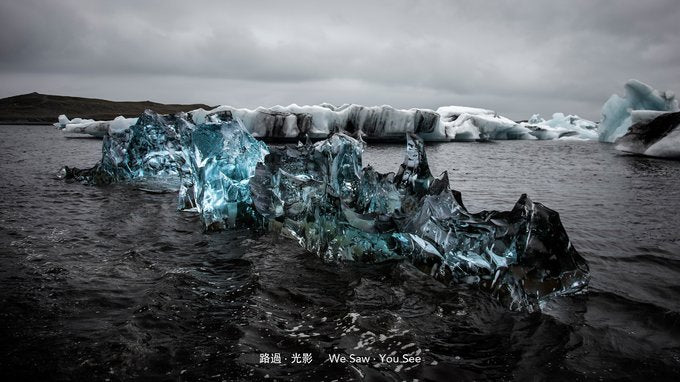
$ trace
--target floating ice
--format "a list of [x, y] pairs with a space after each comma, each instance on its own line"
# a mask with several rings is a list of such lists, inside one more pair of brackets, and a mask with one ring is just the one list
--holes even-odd
[[137, 118], [127, 118], [120, 116], [111, 121], [97, 121], [90, 119], [73, 118], [75, 119], [70, 120], [64, 115], [59, 115], [59, 122], [54, 124], [54, 126], [61, 129], [65, 133], [86, 134], [101, 138], [107, 135], [111, 129], [118, 131], [124, 130], [135, 124], [137, 122]]
[[53, 124], [54, 126], [58, 128], [63, 129], [69, 124], [78, 124], [95, 122], [94, 120], [90, 119], [85, 119], [79, 118], [69, 119], [66, 115], [62, 114], [58, 116], [58, 122]]
[[221, 113], [209, 118], [204, 118], [202, 123], [196, 126], [187, 123], [181, 130], [182, 157], [177, 160], [180, 165], [181, 184], [179, 200], [180, 208], [196, 208], [206, 229], [224, 228], [226, 224], [233, 227], [237, 219], [242, 223], [249, 219], [256, 218], [252, 205], [249, 183], [250, 178], [254, 175], [256, 166], [268, 152], [266, 145], [256, 139], [246, 131], [240, 121], [231, 119], [229, 115]]
[[630, 127], [628, 133], [616, 141], [616, 149], [621, 151], [649, 156], [676, 159], [680, 159], [680, 112], [663, 113], [651, 119], [648, 119], [654, 115], [650, 114], [643, 116], [638, 116], [639, 122]]
[[626, 134], [629, 128], [633, 123], [633, 111], [639, 110], [658, 111], [679, 111], [678, 102], [673, 93], [669, 91], [663, 92], [654, 89], [648, 85], [636, 80], [630, 80], [624, 85], [625, 93], [624, 98], [617, 95], [612, 95], [604, 105], [602, 111], [602, 120], [599, 126], [599, 140], [605, 142], [613, 142], [618, 138]]
[[147, 110], [130, 128], [110, 129], [104, 141], [102, 160], [93, 168], [84, 170], [65, 168], [61, 175], [94, 184], [117, 182], [159, 181], [180, 184], [179, 203], [181, 209], [196, 209], [206, 229], [240, 226], [271, 230], [292, 238], [305, 248], [328, 260], [346, 260], [372, 262], [394, 259], [405, 259], [445, 283], [475, 284], [489, 291], [512, 308], [534, 310], [547, 297], [580, 291], [588, 282], [588, 266], [571, 245], [557, 213], [523, 195], [510, 212], [486, 211], [474, 214], [467, 211], [458, 192], [450, 189], [447, 172], [435, 179], [430, 172], [422, 138], [412, 133], [407, 135], [406, 158], [397, 173], [383, 174], [362, 165], [363, 142], [343, 133], [335, 133], [320, 142], [269, 148], [254, 138], [229, 110], [201, 114], [163, 116]]
[[369, 167], [361, 168], [362, 144], [345, 134], [335, 134], [325, 141], [294, 147], [274, 148], [259, 166], [250, 183], [255, 209], [269, 220], [268, 227], [298, 241], [302, 246], [324, 258], [333, 260], [378, 261], [395, 258], [407, 259], [444, 282], [476, 284], [491, 291], [512, 307], [534, 310], [540, 301], [549, 296], [580, 291], [587, 283], [588, 266], [571, 245], [557, 213], [523, 195], [510, 213], [492, 211], [475, 214], [466, 211], [459, 193], [450, 189], [447, 173], [435, 178], [430, 174], [422, 139], [412, 134], [408, 136], [407, 155], [397, 174], [379, 174]]
[[[595, 139], [594, 123], [575, 116], [565, 116], [559, 113], [553, 115], [553, 119], [546, 121], [537, 116], [527, 123], [517, 123], [491, 110], [458, 106], [446, 106], [438, 108], [436, 112], [428, 109], [416, 109], [400, 110], [387, 105], [370, 107], [348, 104], [338, 107], [328, 104], [309, 106], [299, 106], [294, 104], [289, 106], [259, 107], [253, 110], [228, 106], [220, 106], [211, 110], [197, 109], [189, 112], [189, 122], [197, 125], [203, 123], [207, 116], [222, 115], [228, 119], [234, 118], [240, 120], [248, 132], [257, 138], [284, 140], [324, 139], [335, 133], [343, 133], [356, 139], [371, 141], [403, 141], [406, 134], [414, 133], [426, 141], [452, 141], [538, 139]], [[63, 114], [55, 125], [61, 127], [65, 132], [89, 134], [100, 137], [109, 134], [110, 130], [121, 130], [136, 123], [136, 119], [123, 119], [119, 116], [115, 121], [68, 120]]]
[[[190, 112], [195, 123], [201, 123], [206, 114], [224, 112], [241, 120], [248, 131], [258, 138], [279, 138], [298, 139], [307, 136], [314, 138], [325, 138], [337, 131], [357, 139], [376, 140], [402, 140], [406, 134], [414, 133], [426, 141], [469, 141], [483, 139], [503, 140], [514, 139], [556, 139], [562, 137], [573, 136], [585, 139], [596, 139], [598, 134], [592, 132], [595, 123], [572, 116], [555, 115], [552, 121], [543, 121], [539, 127], [519, 124], [490, 110], [477, 108], [457, 106], [446, 106], [438, 108], [436, 112], [428, 109], [417, 109], [401, 110], [386, 106], [367, 107], [358, 105], [345, 105], [338, 107], [327, 104], [313, 106], [277, 106], [270, 108], [260, 107], [254, 110], [236, 108], [229, 106], [221, 106], [210, 111], [199, 109]], [[541, 129], [550, 131], [550, 134], [542, 134]]]
[[565, 115], [562, 113], [554, 113], [551, 119], [546, 121], [537, 114], [532, 116], [528, 121], [520, 124], [532, 131], [530, 134], [540, 140], [567, 139], [593, 140], [598, 139], [597, 123], [579, 117], [575, 115]]
[[335, 132], [342, 132], [357, 138], [388, 140], [403, 140], [404, 133], [416, 133], [429, 140], [448, 140], [439, 128], [439, 117], [434, 111], [426, 109], [417, 109], [401, 110], [386, 106], [367, 107], [359, 105], [345, 105], [338, 107], [327, 104], [312, 106], [299, 106], [294, 104], [287, 107], [279, 106], [268, 108], [260, 107], [254, 110], [225, 106], [221, 106], [209, 111], [198, 109], [191, 112], [195, 123], [201, 123], [205, 115], [221, 112], [226, 112], [242, 121], [247, 130], [257, 138], [283, 138], [296, 139], [308, 136], [312, 138], [325, 138]]
[[525, 127], [507, 118], [498, 115], [494, 111], [476, 108], [453, 106], [440, 107], [437, 112], [440, 116], [441, 124], [446, 136], [452, 140], [469, 141], [483, 139], [503, 140], [512, 139], [535, 139], [530, 133], [531, 131]]
[[127, 120], [116, 119], [109, 125], [113, 126], [104, 137], [101, 161], [91, 169], [81, 169], [65, 167], [60, 175], [68, 179], [74, 179], [89, 183], [100, 184], [107, 184], [119, 181], [125, 181], [145, 179], [147, 182], [158, 181], [162, 183], [176, 183], [179, 178], [178, 164], [173, 153], [181, 148], [177, 130], [180, 126], [188, 123], [181, 113], [175, 116], [159, 115], [148, 109], [133, 125], [127, 127]]

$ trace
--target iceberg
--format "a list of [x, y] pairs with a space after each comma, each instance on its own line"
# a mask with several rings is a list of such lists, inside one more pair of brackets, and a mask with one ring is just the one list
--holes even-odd
[[[642, 82], [635, 80], [629, 80], [624, 86], [625, 94], [623, 98], [617, 95], [612, 95], [604, 105], [602, 109], [602, 119], [599, 126], [599, 141], [612, 143], [618, 138], [626, 134], [629, 128], [634, 122], [635, 111], [663, 111], [668, 112], [679, 111], [678, 105], [678, 101], [673, 93], [669, 91], [661, 92]], [[649, 114], [643, 113], [638, 113], [638, 117], [643, 117]]]
[[250, 135], [239, 120], [233, 120], [228, 113], [215, 113], [209, 118], [204, 118], [202, 123], [196, 126], [188, 123], [181, 125], [180, 132], [181, 149], [176, 159], [178, 164], [181, 183], [179, 198], [179, 209], [196, 209], [205, 228], [211, 230], [235, 226], [237, 220], [242, 223], [258, 218], [251, 206], [252, 202], [250, 194], [249, 181], [254, 174], [258, 162], [262, 162], [268, 151], [267, 146]]
[[[253, 110], [226, 106], [220, 106], [209, 111], [198, 109], [190, 112], [194, 123], [201, 123], [205, 116], [212, 113], [226, 112], [242, 121], [247, 130], [257, 138], [300, 140], [307, 136], [313, 139], [323, 139], [336, 132], [345, 134], [354, 138], [370, 141], [403, 141], [406, 134], [414, 133], [426, 141], [458, 141], [526, 139], [524, 140], [576, 137], [582, 139], [596, 139], [595, 123], [572, 115], [566, 116], [557, 112], [550, 121], [540, 120], [540, 124], [521, 124], [499, 115], [493, 110], [460, 106], [442, 106], [435, 111], [428, 109], [417, 109], [399, 110], [386, 105], [370, 107], [346, 104], [338, 107], [328, 104], [309, 106], [299, 106], [294, 104], [289, 106], [261, 107]], [[542, 130], [550, 130], [545, 135]]]
[[538, 310], [544, 301], [553, 296], [581, 292], [588, 282], [588, 265], [572, 246], [556, 212], [522, 195], [511, 212], [486, 211], [471, 213], [465, 208], [460, 193], [452, 189], [446, 172], [435, 178], [429, 168], [423, 138], [414, 133], [406, 134], [406, 157], [396, 173], [382, 174], [362, 164], [363, 140], [338, 131], [321, 141], [269, 147], [256, 139], [230, 110], [168, 116], [148, 110], [132, 126], [109, 130], [104, 139], [101, 161], [90, 169], [64, 168], [60, 176], [96, 185], [124, 182], [136, 184], [161, 183], [179, 187], [178, 209], [197, 211], [206, 230], [242, 227], [274, 232], [293, 239], [306, 249], [328, 261], [377, 262], [394, 259], [408, 261], [445, 284], [472, 284], [488, 291], [512, 309]]
[[58, 122], [53, 124], [56, 128], [60, 129], [64, 129], [68, 124], [79, 124], [95, 122], [93, 119], [85, 119], [77, 117], [78, 118], [69, 119], [66, 115], [62, 114], [58, 116]]
[[83, 134], [87, 134], [95, 137], [102, 138], [108, 134], [111, 129], [119, 131], [126, 129], [133, 125], [137, 122], [137, 118], [127, 118], [120, 116], [111, 121], [97, 121], [90, 119], [75, 118], [70, 120], [64, 115], [59, 115], [59, 122], [54, 124], [54, 126], [60, 129], [65, 133]]
[[463, 204], [460, 193], [450, 189], [447, 172], [436, 178], [431, 175], [425, 153], [423, 140], [415, 134], [408, 135], [406, 157], [396, 174], [379, 174], [369, 167], [363, 168], [361, 160], [362, 143], [340, 132], [326, 140], [312, 144], [273, 148], [258, 167], [250, 183], [255, 208], [265, 219], [268, 228], [296, 241], [309, 251], [331, 261], [346, 260], [372, 262], [394, 259], [406, 259], [443, 282], [475, 284], [489, 291], [512, 308], [535, 310], [547, 297], [581, 291], [588, 282], [588, 265], [571, 244], [557, 213], [523, 195], [510, 212], [489, 211], [470, 213]]
[[[458, 106], [442, 106], [435, 111], [428, 109], [397, 109], [387, 105], [370, 107], [352, 104], [346, 104], [338, 107], [325, 103], [320, 105], [300, 106], [294, 104], [287, 106], [259, 107], [254, 110], [223, 105], [210, 110], [196, 109], [186, 113], [187, 122], [198, 126], [211, 116], [220, 115], [227, 119], [239, 120], [247, 131], [256, 138], [265, 140], [296, 141], [308, 138], [315, 140], [325, 139], [334, 133], [342, 133], [359, 140], [372, 141], [403, 141], [406, 134], [414, 133], [426, 141], [439, 142], [448, 141], [564, 139], [596, 139], [595, 123], [575, 116], [556, 113], [551, 120], [545, 121], [537, 115], [527, 122], [518, 123], [487, 109]], [[112, 121], [97, 121], [75, 118], [71, 121], [62, 114], [54, 125], [66, 132], [88, 134], [99, 137], [110, 135], [111, 130], [123, 130], [136, 123], [136, 118], [118, 117]]]
[[497, 140], [520, 139], [527, 140], [536, 138], [531, 135], [529, 129], [507, 118], [500, 116], [495, 112], [491, 110], [467, 107], [451, 106], [437, 108], [437, 112], [440, 116], [441, 124], [446, 136], [451, 140], [464, 141], [469, 141], [489, 139]]
[[369, 140], [403, 140], [404, 133], [416, 133], [428, 140], [447, 140], [443, 133], [439, 128], [439, 117], [434, 111], [427, 109], [418, 109], [400, 110], [387, 105], [370, 107], [348, 104], [338, 107], [328, 104], [309, 106], [299, 106], [294, 104], [286, 107], [278, 106], [269, 108], [259, 107], [253, 110], [228, 106], [220, 106], [209, 111], [198, 109], [190, 112], [195, 123], [201, 123], [206, 115], [225, 112], [236, 118], [240, 119], [248, 131], [257, 138], [291, 139], [293, 140], [302, 139], [306, 136], [317, 139], [324, 138], [335, 132], [341, 132], [359, 139], [365, 138]]
[[64, 167], [60, 173], [60, 177], [67, 179], [73, 179], [87, 183], [100, 185], [123, 181], [145, 180], [148, 184], [155, 181], [161, 184], [173, 185], [179, 178], [179, 172], [176, 157], [172, 154], [181, 149], [178, 130], [181, 126], [189, 123], [183, 114], [173, 115], [160, 115], [150, 110], [146, 110], [132, 125], [128, 125], [128, 121], [123, 119], [117, 119], [108, 125], [106, 134], [103, 141], [102, 158], [98, 164], [89, 169], [83, 169]]
[[638, 122], [634, 124], [624, 136], [616, 140], [616, 144], [615, 148], [620, 151], [648, 156], [675, 159], [680, 159], [680, 112], [674, 112], [672, 113], [662, 113], [654, 117], [654, 113], [650, 113], [636, 118]]
[[594, 140], [598, 139], [597, 123], [592, 121], [581, 118], [576, 115], [566, 115], [562, 113], [554, 113], [551, 120], [546, 120], [542, 118], [537, 114], [534, 115], [526, 122], [519, 123], [524, 127], [532, 131], [529, 133], [540, 140], [568, 139], [585, 140]]

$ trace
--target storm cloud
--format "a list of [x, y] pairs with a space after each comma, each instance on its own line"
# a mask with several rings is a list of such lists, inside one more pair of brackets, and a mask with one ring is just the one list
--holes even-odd
[[490, 108], [517, 120], [538, 112], [546, 116], [559, 111], [598, 120], [600, 107], [611, 93], [622, 91], [622, 83], [634, 77], [663, 90], [680, 90], [680, 43], [680, 4], [675, 0], [662, 1], [374, 1], [228, 1], [30, 1], [1, 1], [0, 7], [0, 97], [33, 91], [121, 100], [151, 100], [163, 102], [222, 104], [244, 107], [330, 102], [434, 108], [441, 105], [460, 105]]

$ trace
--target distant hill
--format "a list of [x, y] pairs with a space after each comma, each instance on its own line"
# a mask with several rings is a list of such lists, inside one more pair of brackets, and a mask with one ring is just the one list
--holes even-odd
[[26, 94], [0, 99], [0, 124], [36, 124], [55, 123], [60, 114], [64, 114], [71, 118], [78, 117], [99, 120], [110, 120], [120, 115], [127, 117], [137, 117], [147, 108], [163, 114], [170, 114], [182, 111], [188, 111], [199, 108], [209, 109], [212, 107], [202, 104], [190, 104], [186, 105], [176, 104], [164, 104], [148, 101], [127, 101], [121, 102], [99, 99], [41, 94], [35, 93]]

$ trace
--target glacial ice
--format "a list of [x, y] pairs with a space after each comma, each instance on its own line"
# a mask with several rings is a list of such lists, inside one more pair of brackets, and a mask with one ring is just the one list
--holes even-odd
[[474, 214], [467, 211], [458, 192], [450, 189], [447, 172], [435, 179], [430, 173], [422, 139], [413, 134], [408, 135], [406, 157], [397, 174], [379, 174], [369, 167], [363, 169], [361, 160], [362, 144], [345, 134], [334, 134], [327, 140], [310, 144], [271, 149], [270, 153], [258, 167], [250, 183], [255, 208], [268, 222], [269, 228], [295, 240], [308, 250], [326, 259], [372, 262], [396, 258], [405, 259], [444, 282], [476, 284], [490, 291], [513, 308], [535, 309], [544, 298], [552, 295], [577, 292], [587, 284], [588, 266], [571, 245], [557, 213], [523, 195], [511, 212], [486, 211]]
[[53, 124], [56, 127], [60, 129], [64, 129], [68, 124], [78, 124], [96, 122], [92, 119], [85, 119], [77, 117], [78, 118], [69, 119], [66, 115], [62, 114], [58, 116], [58, 122]]
[[158, 114], [148, 109], [137, 119], [135, 124], [128, 126], [128, 120], [117, 119], [110, 123], [103, 141], [102, 158], [100, 162], [91, 169], [81, 169], [64, 167], [61, 172], [61, 176], [67, 179], [75, 179], [83, 182], [102, 185], [122, 181], [144, 180], [149, 183], [154, 182], [169, 184], [176, 183], [179, 178], [179, 172], [174, 153], [181, 149], [178, 130], [182, 125], [188, 123], [181, 113], [175, 116]]
[[[557, 113], [548, 121], [539, 118], [523, 123], [517, 123], [491, 110], [458, 106], [446, 106], [438, 108], [436, 112], [428, 109], [399, 110], [386, 105], [370, 107], [346, 104], [338, 107], [328, 104], [309, 106], [299, 106], [294, 104], [289, 106], [259, 107], [253, 110], [228, 106], [220, 106], [211, 110], [198, 109], [188, 112], [188, 122], [198, 125], [208, 116], [221, 114], [227, 118], [240, 120], [248, 132], [257, 138], [280, 140], [324, 139], [337, 132], [343, 133], [357, 139], [371, 141], [403, 141], [405, 134], [414, 133], [427, 141], [456, 141], [526, 139], [594, 139], [598, 136], [593, 130], [594, 123], [574, 116]], [[108, 134], [111, 129], [122, 130], [136, 123], [136, 119], [119, 117], [112, 121], [68, 120], [63, 114], [55, 125], [61, 127], [65, 132], [89, 134], [102, 137]]]
[[108, 134], [110, 130], [119, 131], [125, 130], [137, 122], [137, 118], [127, 118], [120, 116], [111, 121], [97, 121], [90, 119], [75, 118], [70, 120], [64, 115], [60, 115], [58, 119], [59, 123], [54, 123], [54, 126], [60, 129], [65, 133], [83, 134], [87, 134], [95, 137], [102, 138]]
[[278, 106], [269, 108], [259, 107], [254, 110], [224, 106], [220, 106], [210, 111], [199, 109], [190, 112], [195, 123], [200, 123], [205, 115], [226, 112], [242, 121], [247, 130], [257, 138], [279, 138], [300, 139], [306, 136], [313, 138], [325, 138], [335, 132], [341, 132], [357, 138], [388, 140], [403, 140], [404, 133], [416, 133], [429, 140], [448, 140], [439, 129], [439, 116], [432, 110], [420, 109], [399, 110], [386, 105], [370, 107], [358, 105], [345, 105], [338, 107], [328, 104], [309, 106], [299, 106], [294, 104], [286, 107]]
[[540, 140], [567, 139], [590, 140], [594, 140], [598, 139], [597, 123], [579, 117], [575, 115], [565, 115], [562, 113], [554, 113], [551, 120], [542, 119], [538, 114], [534, 115], [526, 122], [520, 124], [530, 130], [530, 134]]
[[611, 96], [602, 109], [602, 119], [599, 126], [599, 140], [605, 142], [613, 142], [618, 138], [626, 134], [629, 128], [633, 123], [634, 111], [638, 110], [655, 111], [678, 111], [678, 101], [673, 93], [669, 91], [661, 92], [642, 82], [635, 80], [630, 80], [624, 85], [625, 93], [623, 98], [615, 94]]
[[180, 127], [181, 157], [176, 159], [180, 166], [181, 185], [179, 199], [180, 208], [185, 209], [196, 208], [206, 229], [219, 229], [227, 226], [235, 227], [237, 219], [242, 223], [249, 219], [255, 219], [256, 215], [253, 209], [248, 182], [254, 174], [257, 163], [262, 161], [268, 152], [267, 146], [250, 135], [239, 120], [235, 120], [225, 113], [216, 113], [210, 118], [203, 118], [203, 122], [195, 126], [187, 122]]
[[507, 118], [498, 115], [494, 111], [469, 107], [445, 106], [437, 109], [445, 136], [452, 140], [463, 141], [469, 141], [483, 139], [503, 140], [510, 139], [536, 139], [529, 134], [530, 130]]
[[578, 292], [588, 284], [588, 265], [571, 244], [557, 213], [523, 195], [511, 211], [470, 213], [463, 204], [460, 193], [451, 189], [447, 173], [433, 178], [428, 165], [423, 138], [413, 133], [407, 135], [406, 158], [397, 173], [381, 174], [362, 164], [363, 141], [339, 131], [318, 142], [269, 148], [253, 136], [229, 109], [209, 113], [168, 116], [146, 111], [133, 126], [123, 129], [109, 129], [103, 144], [102, 160], [92, 168], [83, 170], [65, 167], [62, 176], [94, 184], [158, 181], [179, 184], [179, 208], [197, 211], [206, 230], [238, 226], [270, 230], [294, 239], [303, 247], [327, 260], [374, 262], [392, 259], [404, 259], [443, 282], [474, 284], [490, 292], [513, 309], [540, 310], [540, 302], [551, 296]]
[[670, 113], [662, 113], [654, 117], [652, 113], [638, 117], [639, 122], [635, 123], [624, 136], [616, 140], [616, 149], [625, 152], [655, 157], [659, 157], [673, 159], [680, 159], [680, 112], [674, 112]]
[[260, 107], [254, 110], [236, 108], [229, 106], [221, 106], [209, 111], [198, 109], [190, 112], [195, 123], [201, 123], [204, 116], [211, 113], [226, 112], [242, 121], [247, 130], [259, 138], [277, 138], [300, 139], [306, 136], [317, 139], [326, 137], [335, 132], [342, 132], [356, 139], [377, 140], [402, 140], [406, 133], [414, 133], [427, 141], [469, 141], [483, 139], [503, 140], [514, 139], [554, 139], [563, 138], [596, 139], [597, 135], [594, 131], [595, 123], [572, 115], [555, 114], [550, 122], [542, 120], [534, 124], [518, 123], [502, 116], [491, 110], [459, 106], [443, 106], [434, 111], [427, 109], [417, 109], [401, 110], [386, 106], [367, 107], [358, 105], [345, 105], [338, 107], [327, 104], [313, 106], [277, 106], [270, 108]]

